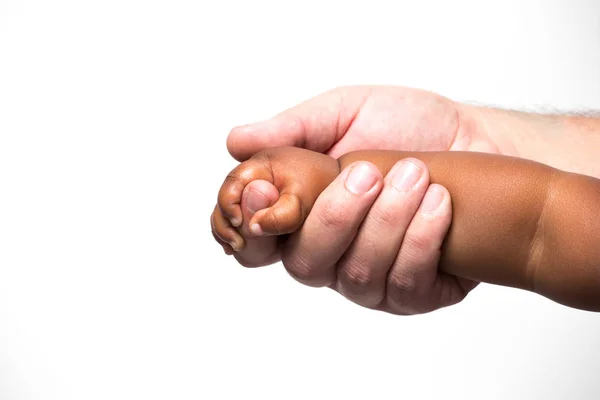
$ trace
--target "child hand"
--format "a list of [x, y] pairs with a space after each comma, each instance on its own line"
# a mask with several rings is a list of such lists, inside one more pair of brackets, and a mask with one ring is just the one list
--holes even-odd
[[[262, 151], [238, 166], [227, 176], [219, 192], [218, 203], [211, 216], [211, 223], [215, 238], [223, 247], [227, 253], [236, 253], [236, 258], [244, 265], [258, 266], [273, 262], [271, 255], [276, 251], [278, 236], [292, 233], [299, 229], [319, 195], [339, 173], [339, 166], [337, 161], [331, 157], [307, 150], [289, 147], [283, 147]], [[254, 188], [261, 193], [268, 193], [262, 204], [252, 204], [251, 208], [245, 204], [246, 195]]]

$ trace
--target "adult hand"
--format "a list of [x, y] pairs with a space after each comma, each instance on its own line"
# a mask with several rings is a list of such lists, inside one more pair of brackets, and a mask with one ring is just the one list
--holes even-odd
[[[315, 287], [329, 286], [360, 305], [397, 314], [413, 314], [427, 312], [459, 302], [475, 287], [476, 283], [438, 272], [440, 249], [451, 220], [451, 205], [449, 193], [439, 185], [430, 185], [427, 167], [416, 159], [400, 161], [384, 180], [375, 166], [362, 162], [350, 166], [322, 193], [301, 229], [283, 243], [272, 237], [263, 237], [250, 240], [244, 250], [234, 255], [245, 266], [261, 266], [281, 260], [290, 274], [302, 283]], [[363, 149], [428, 150], [463, 150], [489, 152], [511, 152], [508, 140], [496, 140], [486, 133], [484, 120], [475, 108], [465, 106], [430, 92], [400, 87], [346, 87], [327, 92], [279, 114], [272, 119], [233, 129], [227, 139], [228, 148], [233, 157], [242, 162], [264, 148], [280, 146], [296, 146], [328, 154], [336, 158], [350, 151]], [[274, 203], [279, 195], [270, 183], [258, 181], [248, 185], [242, 199], [244, 218], [247, 222], [253, 213]], [[324, 280], [321, 271], [337, 266], [337, 278]]]

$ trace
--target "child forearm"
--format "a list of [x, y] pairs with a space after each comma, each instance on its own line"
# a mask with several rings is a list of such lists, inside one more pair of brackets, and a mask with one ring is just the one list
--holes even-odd
[[535, 162], [513, 157], [470, 152], [430, 152], [362, 151], [348, 153], [337, 160], [319, 153], [296, 148], [272, 148], [259, 153], [237, 167], [229, 174], [219, 192], [218, 204], [212, 219], [216, 233], [225, 242], [238, 244], [238, 251], [243, 247], [243, 240], [237, 228], [242, 225], [241, 196], [246, 185], [253, 180], [267, 180], [276, 187], [280, 195], [276, 203], [267, 209], [257, 212], [247, 224], [251, 229], [254, 224], [266, 235], [291, 234], [300, 228], [321, 192], [353, 161], [368, 161], [375, 164], [385, 176], [399, 160], [409, 157], [420, 159], [429, 169], [431, 182], [441, 184], [450, 191], [453, 211], [452, 223], [443, 245], [440, 264], [440, 270], [460, 277], [532, 291], [568, 306], [600, 312], [600, 180], [586, 176], [569, 173]]
[[530, 290], [570, 306], [591, 310], [600, 311], [600, 186], [600, 180], [564, 172], [533, 162], [521, 159], [480, 153], [439, 152], [359, 151], [342, 156], [338, 161], [341, 169], [357, 160], [373, 162], [385, 176], [396, 162], [407, 157], [414, 157], [424, 162], [429, 169], [431, 182], [445, 186], [451, 194], [453, 210], [452, 224], [444, 244], [440, 265], [442, 271], [473, 280]]

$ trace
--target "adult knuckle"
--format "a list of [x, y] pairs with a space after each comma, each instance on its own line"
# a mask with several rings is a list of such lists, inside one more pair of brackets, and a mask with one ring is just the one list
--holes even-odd
[[407, 232], [402, 244], [403, 254], [404, 252], [405, 257], [413, 259], [418, 258], [422, 255], [432, 251], [431, 245], [432, 241], [428, 236], [422, 234], [418, 234]]
[[311, 282], [317, 275], [319, 268], [312, 263], [307, 262], [304, 258], [300, 257], [294, 257], [283, 261], [284, 266], [287, 271], [293, 278], [302, 283], [306, 284]]
[[347, 229], [347, 223], [344, 212], [341, 207], [336, 207], [331, 204], [328, 204], [320, 210], [317, 214], [318, 221], [320, 226], [327, 231], [334, 232], [341, 230]]
[[402, 273], [396, 273], [390, 275], [389, 280], [389, 284], [394, 292], [399, 293], [409, 293], [414, 292], [417, 286], [416, 281], [411, 275]]
[[[291, 126], [291, 128], [298, 132], [301, 132], [300, 138], [305, 138], [306, 136], [307, 128], [306, 124], [304, 120], [301, 116], [297, 115], [291, 118], [290, 118], [289, 122]], [[299, 144], [304, 145], [304, 142]]]
[[388, 299], [397, 306], [405, 308], [409, 306], [413, 298], [417, 288], [417, 283], [414, 277], [407, 274], [399, 273], [391, 274], [388, 280], [388, 288], [387, 293]]
[[356, 262], [351, 262], [344, 265], [338, 272], [338, 278], [343, 284], [359, 290], [371, 287], [374, 281], [374, 276], [373, 272], [369, 267], [362, 263]]
[[384, 226], [396, 226], [398, 221], [398, 214], [393, 206], [387, 206], [385, 207], [374, 207], [371, 211], [371, 216], [379, 225]]

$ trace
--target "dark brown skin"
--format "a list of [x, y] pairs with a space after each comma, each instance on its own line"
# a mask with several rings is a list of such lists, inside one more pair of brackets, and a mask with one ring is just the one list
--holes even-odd
[[341, 170], [356, 161], [367, 161], [376, 165], [385, 177], [396, 162], [408, 157], [419, 159], [428, 166], [431, 182], [446, 186], [452, 198], [453, 216], [452, 224], [443, 246], [439, 267], [441, 271], [471, 280], [512, 287], [534, 292], [567, 306], [592, 311], [600, 311], [600, 180], [581, 175], [564, 172], [539, 163], [512, 157], [472, 152], [440, 152], [356, 151], [335, 159], [323, 154], [293, 147], [281, 147], [263, 151], [241, 164], [229, 174], [220, 190], [213, 218], [216, 234], [227, 242], [240, 234], [234, 226], [240, 226], [242, 215], [240, 205], [242, 193], [247, 184], [258, 179], [269, 181], [280, 191], [280, 197], [276, 204], [255, 214], [249, 226], [258, 224], [265, 234], [280, 235], [292, 233], [299, 229], [320, 193], [340, 174]]

